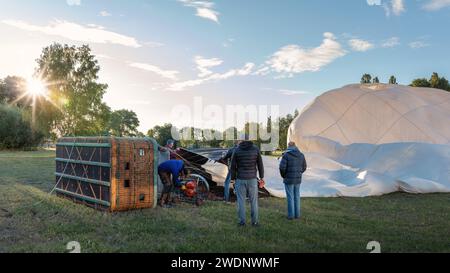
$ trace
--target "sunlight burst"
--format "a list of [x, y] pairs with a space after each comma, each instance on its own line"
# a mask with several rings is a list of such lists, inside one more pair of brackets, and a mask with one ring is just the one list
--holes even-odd
[[47, 95], [47, 88], [45, 84], [41, 81], [39, 79], [33, 78], [27, 81], [27, 91], [28, 95], [30, 95], [34, 97], [39, 96], [46, 97]]

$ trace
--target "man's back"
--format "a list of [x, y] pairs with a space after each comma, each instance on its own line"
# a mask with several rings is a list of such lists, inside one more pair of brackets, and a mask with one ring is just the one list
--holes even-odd
[[245, 141], [240, 144], [236, 149], [233, 156], [231, 166], [231, 174], [232, 180], [240, 179], [245, 180], [253, 179], [257, 178], [257, 171], [259, 171], [260, 179], [264, 178], [264, 169], [259, 149], [250, 141]]
[[299, 151], [297, 147], [290, 147], [284, 154], [280, 164], [280, 172], [282, 177], [284, 178], [284, 182], [288, 184], [300, 184], [302, 181], [302, 174], [307, 170], [307, 165], [304, 154]]
[[184, 163], [182, 160], [169, 160], [159, 165], [158, 170], [160, 171], [169, 172], [173, 174], [173, 175], [177, 174], [182, 170]]

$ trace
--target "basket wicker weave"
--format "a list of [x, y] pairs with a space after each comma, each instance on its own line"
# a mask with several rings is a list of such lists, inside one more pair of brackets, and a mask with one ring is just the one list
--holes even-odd
[[60, 138], [57, 143], [56, 158], [56, 190], [57, 195], [94, 208], [113, 212], [156, 207], [157, 201], [157, 156], [158, 146], [155, 140], [148, 138], [115, 138], [111, 137], [81, 138], [69, 138]]

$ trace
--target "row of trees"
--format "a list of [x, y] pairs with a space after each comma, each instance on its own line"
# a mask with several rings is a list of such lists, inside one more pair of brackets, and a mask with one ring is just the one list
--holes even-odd
[[[410, 86], [415, 87], [421, 87], [441, 89], [441, 90], [450, 91], [450, 85], [448, 80], [444, 77], [440, 77], [438, 73], [434, 72], [429, 79], [424, 78], [420, 78], [413, 80]], [[361, 84], [368, 84], [372, 83], [376, 84], [380, 82], [378, 77], [372, 78], [373, 77], [369, 74], [364, 74], [361, 79]], [[395, 76], [391, 76], [389, 80], [389, 84], [398, 84]]]
[[[376, 84], [380, 83], [378, 76], [377, 76], [373, 78], [372, 79], [372, 75], [368, 74], [364, 74], [361, 79], [361, 84], [369, 84], [371, 83]], [[391, 76], [389, 79], [388, 83], [391, 84], [398, 84], [395, 76]]]
[[[296, 110], [294, 114], [290, 114], [275, 121], [274, 122], [270, 116], [267, 120], [267, 124], [257, 123], [246, 123], [244, 127], [240, 130], [235, 127], [231, 127], [223, 131], [207, 130], [208, 135], [205, 134], [205, 130], [200, 128], [187, 127], [179, 129], [174, 128], [174, 126], [169, 123], [162, 126], [156, 126], [148, 131], [147, 135], [157, 140], [158, 143], [165, 144], [169, 139], [173, 139], [172, 131], [178, 131], [181, 139], [178, 143], [179, 146], [189, 148], [202, 148], [219, 147], [228, 148], [234, 146], [234, 139], [239, 139], [242, 134], [249, 134], [251, 128], [256, 128], [257, 132], [258, 132], [257, 139], [253, 141], [257, 146], [261, 147], [261, 144], [271, 142], [269, 141], [263, 141], [261, 136], [259, 134], [261, 128], [270, 133], [272, 132], [272, 127], [278, 127], [279, 131], [278, 149], [283, 150], [287, 149], [287, 140], [289, 127], [293, 121], [300, 113]], [[186, 132], [188, 136], [193, 136], [193, 138], [183, 139], [183, 136]], [[233, 135], [232, 139], [226, 138]]]
[[[44, 138], [50, 138], [54, 139], [59, 136], [96, 136], [100, 135], [129, 136], [138, 136], [143, 135], [138, 132], [139, 121], [134, 111], [124, 110], [114, 111], [102, 101], [108, 86], [98, 82], [100, 67], [88, 45], [79, 47], [58, 44], [54, 44], [43, 49], [42, 54], [37, 61], [36, 77], [46, 85], [47, 92], [43, 94], [34, 94], [30, 91], [25, 79], [18, 77], [10, 76], [0, 81], [0, 113], [2, 117], [0, 131], [1, 139], [0, 148], [18, 148], [34, 146]], [[20, 126], [6, 128], [5, 124], [14, 124], [19, 122]], [[12, 140], [29, 139], [28, 143]], [[32, 137], [27, 136], [31, 131]], [[24, 129], [27, 124], [28, 129]]]
[[415, 79], [410, 85], [410, 86], [415, 87], [423, 87], [441, 89], [441, 90], [450, 91], [450, 85], [448, 80], [444, 77], [440, 77], [438, 73], [434, 72], [430, 78], [430, 79], [423, 78]]

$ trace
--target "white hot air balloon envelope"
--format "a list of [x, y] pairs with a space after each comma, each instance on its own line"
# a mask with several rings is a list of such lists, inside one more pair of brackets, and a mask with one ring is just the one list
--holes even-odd
[[[309, 165], [302, 184], [302, 195], [318, 197], [327, 196], [353, 196], [358, 197], [380, 195], [400, 191], [415, 193], [450, 192], [450, 92], [427, 88], [413, 88], [408, 86], [379, 84], [369, 85], [356, 84], [330, 91], [316, 98], [294, 121], [289, 130], [289, 141], [294, 141], [305, 154]], [[267, 188], [274, 195], [284, 197], [283, 184], [277, 172], [278, 160], [271, 158], [265, 158], [265, 163], [268, 170]]]

